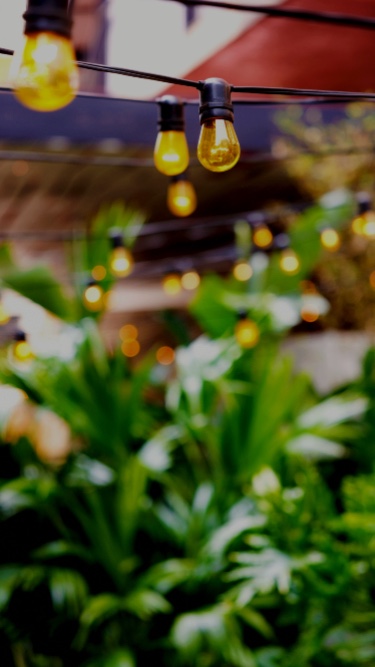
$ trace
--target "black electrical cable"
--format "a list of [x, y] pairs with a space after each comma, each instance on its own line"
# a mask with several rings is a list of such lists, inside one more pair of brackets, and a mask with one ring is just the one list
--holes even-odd
[[177, 2], [186, 6], [200, 6], [218, 8], [237, 11], [257, 13], [272, 17], [301, 20], [309, 22], [316, 22], [339, 26], [366, 29], [371, 30], [375, 30], [375, 19], [373, 18], [355, 16], [332, 12], [318, 12], [305, 10], [282, 8], [249, 4], [239, 4], [217, 0], [167, 0], [170, 2]]

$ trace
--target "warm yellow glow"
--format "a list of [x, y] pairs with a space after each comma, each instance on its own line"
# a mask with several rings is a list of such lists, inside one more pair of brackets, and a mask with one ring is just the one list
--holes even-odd
[[363, 234], [364, 227], [366, 223], [366, 220], [365, 215], [361, 215], [357, 216], [353, 219], [351, 227], [353, 232], [358, 235], [362, 236]]
[[162, 285], [165, 293], [171, 296], [174, 296], [180, 293], [182, 289], [181, 278], [178, 274], [171, 273], [167, 275], [163, 278]]
[[181, 283], [183, 288], [187, 290], [195, 290], [199, 285], [201, 280], [199, 275], [196, 271], [192, 270], [184, 273], [181, 278]]
[[261, 225], [254, 229], [253, 236], [253, 240], [254, 244], [261, 248], [266, 248], [270, 246], [273, 240], [273, 235], [269, 228], [264, 225]]
[[371, 288], [375, 290], [375, 271], [372, 271], [369, 277], [369, 281]]
[[312, 323], [318, 320], [319, 318], [319, 312], [313, 310], [310, 306], [310, 308], [305, 307], [301, 309], [301, 319], [308, 323]]
[[286, 249], [282, 251], [280, 258], [280, 268], [286, 273], [291, 275], [295, 274], [299, 271], [300, 267], [300, 262], [296, 254], [292, 249]]
[[92, 276], [95, 280], [99, 281], [104, 280], [107, 274], [107, 271], [105, 267], [101, 265], [96, 265], [92, 270]]
[[202, 165], [208, 170], [216, 172], [223, 172], [228, 170], [235, 166], [240, 157], [240, 145], [232, 122], [221, 119], [214, 119], [208, 121], [202, 126], [198, 145], [197, 156]]
[[239, 281], [244, 282], [248, 280], [252, 277], [253, 273], [252, 268], [248, 262], [244, 260], [240, 260], [235, 263], [233, 270], [233, 276]]
[[246, 318], [247, 319], [242, 319], [236, 324], [235, 331], [235, 336], [238, 343], [242, 348], [249, 349], [255, 347], [259, 341], [260, 335], [259, 329], [256, 323], [250, 319]]
[[331, 252], [338, 250], [341, 244], [341, 240], [339, 234], [335, 229], [331, 228], [325, 228], [321, 233], [320, 237], [322, 246]]
[[136, 340], [124, 340], [121, 346], [121, 349], [125, 357], [132, 358], [138, 355], [140, 351], [140, 345], [138, 341]]
[[26, 36], [23, 51], [15, 56], [12, 64], [11, 77], [15, 95], [22, 104], [34, 110], [41, 111], [54, 111], [62, 108], [74, 100], [79, 84], [78, 69], [74, 61], [75, 56], [71, 41], [66, 37], [49, 32], [42, 32]]
[[10, 317], [9, 315], [4, 308], [4, 307], [1, 301], [0, 302], [0, 325], [4, 325], [5, 324], [9, 321]]
[[138, 332], [139, 334], [137, 327], [131, 324], [128, 324], [123, 326], [120, 330], [119, 334], [121, 339], [125, 342], [130, 342], [136, 340], [138, 337]]
[[103, 308], [104, 302], [104, 292], [102, 288], [98, 285], [89, 285], [86, 289], [83, 296], [83, 300], [85, 307], [89, 310], [93, 312], [98, 312]]
[[13, 343], [12, 355], [15, 360], [22, 363], [24, 362], [31, 361], [34, 357], [30, 344], [25, 340], [17, 341]]
[[188, 180], [179, 180], [169, 184], [167, 196], [167, 204], [170, 211], [175, 215], [179, 217], [185, 217], [191, 215], [196, 210], [197, 204], [197, 199], [194, 187]]
[[167, 346], [163, 346], [157, 350], [156, 357], [157, 360], [159, 364], [167, 366], [172, 364], [174, 362], [175, 358], [175, 352], [172, 347]]
[[158, 133], [154, 150], [154, 163], [156, 168], [162, 173], [168, 176], [173, 176], [183, 173], [187, 168], [189, 164], [189, 151], [185, 133], [182, 131], [171, 130], [169, 131], [161, 131]]
[[111, 271], [115, 276], [120, 277], [124, 277], [128, 276], [131, 272], [133, 268], [134, 263], [133, 258], [130, 252], [127, 248], [121, 246], [113, 249], [111, 253], [110, 264]]
[[362, 231], [363, 236], [364, 236], [368, 238], [375, 238], [375, 213], [372, 211], [368, 211], [364, 216], [365, 222], [363, 226]]

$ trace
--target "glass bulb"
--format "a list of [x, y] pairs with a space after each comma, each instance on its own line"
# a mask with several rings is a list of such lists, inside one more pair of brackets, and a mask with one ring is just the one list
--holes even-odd
[[133, 258], [129, 250], [122, 246], [120, 246], [113, 249], [111, 253], [110, 263], [110, 267], [111, 271], [115, 276], [120, 277], [124, 277], [128, 276], [131, 272], [134, 264]]
[[280, 261], [280, 267], [282, 271], [290, 275], [293, 275], [299, 272], [300, 266], [300, 262], [296, 254], [293, 250], [289, 249], [285, 249], [281, 254]]
[[194, 187], [188, 180], [179, 180], [175, 182], [171, 182], [168, 188], [167, 203], [169, 210], [175, 215], [179, 217], [184, 217], [188, 216], [194, 212], [197, 206], [197, 199]]
[[162, 284], [164, 292], [170, 296], [174, 296], [180, 293], [182, 289], [181, 278], [179, 274], [172, 273], [167, 275], [163, 278]]
[[100, 311], [103, 307], [104, 303], [104, 291], [100, 285], [93, 284], [88, 286], [85, 290], [83, 297], [83, 301], [86, 308], [92, 312], [96, 312]]
[[22, 340], [14, 342], [12, 349], [12, 356], [14, 361], [22, 363], [29, 362], [34, 359], [34, 355], [31, 348], [30, 343], [26, 340]]
[[341, 240], [339, 234], [335, 229], [331, 228], [325, 228], [321, 233], [320, 237], [322, 246], [331, 252], [338, 250], [341, 244]]
[[160, 131], [157, 136], [154, 151], [154, 163], [158, 171], [168, 176], [174, 176], [182, 173], [188, 168], [189, 162], [189, 151], [185, 133], [182, 131], [168, 130], [170, 131]]
[[79, 84], [78, 68], [74, 61], [75, 56], [71, 41], [66, 37], [50, 32], [42, 32], [26, 35], [23, 49], [14, 57], [11, 69], [11, 77], [15, 94], [18, 100], [28, 108], [38, 111], [54, 111], [62, 108], [69, 104], [75, 97]]
[[181, 283], [183, 288], [189, 291], [195, 290], [199, 285], [201, 280], [199, 275], [197, 271], [192, 270], [184, 273], [181, 278]]
[[235, 331], [235, 336], [238, 343], [242, 348], [249, 349], [256, 346], [259, 340], [260, 334], [257, 324], [253, 321], [247, 318], [241, 320], [236, 324]]
[[201, 129], [197, 152], [198, 158], [202, 165], [210, 171], [219, 172], [223, 172], [228, 170], [235, 166], [239, 159], [240, 155], [240, 145], [232, 122], [222, 119], [213, 119], [205, 122]]
[[271, 245], [273, 239], [273, 235], [269, 228], [265, 225], [260, 225], [256, 227], [253, 233], [253, 240], [254, 244], [261, 248], [266, 248]]
[[244, 260], [238, 260], [235, 264], [233, 268], [233, 275], [235, 279], [241, 282], [246, 282], [251, 278], [253, 274], [253, 270], [248, 261]]

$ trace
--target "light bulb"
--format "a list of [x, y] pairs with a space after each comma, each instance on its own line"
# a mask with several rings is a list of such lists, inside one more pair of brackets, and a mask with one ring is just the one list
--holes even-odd
[[300, 262], [295, 252], [291, 249], [286, 249], [282, 251], [280, 258], [280, 267], [282, 271], [290, 275], [293, 275], [299, 272], [300, 266]]
[[320, 237], [321, 243], [324, 248], [331, 252], [334, 252], [340, 248], [341, 242], [340, 236], [336, 230], [332, 228], [327, 228], [321, 231]]
[[260, 336], [260, 332], [258, 327], [256, 323], [245, 316], [241, 315], [240, 314], [240, 318], [235, 327], [235, 336], [238, 343], [242, 348], [246, 349], [250, 349], [256, 346], [259, 340]]
[[166, 346], [162, 346], [164, 347], [159, 348], [156, 353], [156, 358], [159, 364], [166, 366], [170, 365], [174, 362], [175, 358], [175, 352], [172, 347]]
[[189, 150], [184, 130], [185, 124], [184, 120], [183, 103], [176, 97], [167, 95], [163, 97], [158, 101], [159, 105], [159, 130], [156, 141], [154, 151], [154, 163], [156, 168], [162, 173], [168, 176], [174, 176], [182, 173], [187, 169], [189, 162]]
[[28, 0], [28, 6], [24, 16], [26, 22], [25, 27], [25, 38], [23, 48], [14, 56], [10, 74], [15, 94], [19, 101], [29, 108], [39, 111], [53, 111], [63, 108], [74, 99], [79, 85], [78, 69], [75, 60], [75, 55], [70, 38], [72, 21], [68, 13], [68, 0]]
[[103, 309], [104, 303], [104, 291], [102, 287], [94, 281], [90, 281], [87, 286], [84, 292], [83, 297], [83, 302], [88, 311], [94, 312], [98, 312]]
[[236, 262], [233, 268], [233, 275], [235, 279], [241, 282], [245, 282], [251, 278], [253, 274], [253, 270], [251, 266], [247, 260], [241, 259]]
[[35, 357], [27, 338], [26, 334], [22, 331], [17, 331], [14, 336], [14, 341], [10, 351], [12, 360], [19, 363], [23, 364], [31, 362]]
[[189, 291], [195, 290], [199, 285], [201, 280], [198, 272], [194, 270], [190, 270], [185, 272], [181, 277], [181, 283], [183, 288]]
[[181, 278], [178, 273], [171, 273], [164, 276], [162, 283], [163, 288], [164, 292], [170, 296], [175, 296], [180, 293], [182, 289]]
[[254, 229], [253, 236], [253, 240], [254, 244], [261, 248], [266, 248], [270, 246], [273, 240], [273, 235], [269, 228], [265, 224], [261, 224]]
[[231, 87], [226, 81], [216, 78], [210, 78], [203, 83], [200, 93], [200, 122], [202, 126], [197, 151], [198, 158], [202, 165], [210, 171], [219, 172], [224, 172], [235, 166], [240, 156], [240, 145], [233, 125], [234, 117], [231, 99]]
[[131, 272], [133, 268], [134, 262], [131, 254], [129, 250], [123, 246], [114, 248], [111, 253], [110, 263], [110, 267], [111, 271], [115, 276], [120, 277], [124, 277], [128, 276]]
[[138, 337], [138, 331], [137, 327], [131, 324], [127, 324], [127, 325], [122, 326], [120, 330], [119, 335], [122, 341], [126, 342], [130, 342], [136, 340]]
[[132, 340], [124, 340], [121, 346], [122, 353], [128, 358], [132, 358], [138, 355], [140, 351], [140, 345], [138, 341], [134, 339]]
[[167, 200], [167, 204], [170, 211], [175, 215], [179, 217], [185, 217], [191, 215], [195, 210], [197, 206], [197, 199], [194, 187], [193, 186], [186, 176], [183, 175], [173, 176], [168, 187]]
[[104, 280], [107, 274], [107, 271], [105, 267], [101, 265], [98, 265], [93, 268], [91, 273], [94, 280], [97, 281]]

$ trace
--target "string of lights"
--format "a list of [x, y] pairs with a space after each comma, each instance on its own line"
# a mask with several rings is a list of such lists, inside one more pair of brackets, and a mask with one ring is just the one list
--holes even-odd
[[190, 6], [194, 7], [199, 6], [224, 9], [225, 10], [256, 13], [276, 18], [283, 18], [310, 22], [314, 22], [345, 27], [351, 27], [371, 30], [375, 30], [375, 19], [371, 18], [332, 12], [320, 12], [308, 10], [293, 9], [281, 7], [266, 6], [250, 4], [240, 4], [218, 0], [168, 0], [168, 2], [177, 2], [186, 6]]

